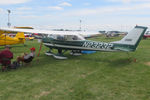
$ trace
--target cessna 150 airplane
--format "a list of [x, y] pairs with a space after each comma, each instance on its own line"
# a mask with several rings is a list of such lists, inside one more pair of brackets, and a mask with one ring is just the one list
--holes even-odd
[[20, 32], [17, 33], [15, 37], [11, 37], [7, 35], [6, 34], [4, 31], [0, 30], [0, 46], [8, 45], [19, 44], [24, 44], [25, 40], [25, 38], [24, 33]]
[[[126, 52], [135, 51], [139, 43], [147, 29], [147, 27], [139, 26], [135, 26], [135, 28], [128, 33], [124, 38], [119, 41], [109, 42], [111, 43], [99, 42], [89, 40], [85, 40], [85, 38], [78, 34], [74, 32], [66, 32], [66, 33], [59, 31], [60, 32], [50, 31], [38, 31], [30, 30], [6, 29], [0, 29], [3, 30], [19, 32], [28, 32], [35, 33], [48, 34], [47, 36], [42, 39], [44, 45], [48, 47], [50, 49], [47, 53], [46, 51], [46, 55], [51, 55], [56, 58], [59, 59], [66, 59], [68, 58], [63, 55], [67, 50], [72, 50], [72, 54], [75, 55], [81, 53], [79, 52], [83, 50], [98, 51], [111, 51], [109, 52], [118, 51], [122, 51]], [[52, 53], [52, 49], [57, 49], [58, 51], [58, 53], [56, 54]]]

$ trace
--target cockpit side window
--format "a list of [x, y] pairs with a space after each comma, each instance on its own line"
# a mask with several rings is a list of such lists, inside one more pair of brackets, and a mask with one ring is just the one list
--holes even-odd
[[72, 41], [83, 40], [83, 39], [76, 35], [65, 35], [65, 40], [70, 41]]
[[47, 36], [50, 38], [54, 38], [54, 35], [50, 34]]
[[58, 35], [57, 36], [57, 40], [64, 40], [64, 36]]
[[47, 36], [50, 38], [52, 38], [56, 40], [67, 41], [74, 41], [83, 40], [85, 39], [81, 36], [75, 35], [56, 35], [52, 34]]

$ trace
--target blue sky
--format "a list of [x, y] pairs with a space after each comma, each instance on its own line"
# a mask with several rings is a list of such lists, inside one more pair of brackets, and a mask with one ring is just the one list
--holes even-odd
[[36, 28], [45, 29], [54, 29], [58, 28], [73, 29], [79, 29], [79, 20], [82, 20], [82, 29], [87, 30], [118, 30], [127, 31], [133, 27], [137, 24], [139, 25], [150, 26], [150, 0], [0, 0], [0, 26], [6, 26], [7, 24], [7, 9], [11, 9], [11, 20], [12, 26], [32, 26]]

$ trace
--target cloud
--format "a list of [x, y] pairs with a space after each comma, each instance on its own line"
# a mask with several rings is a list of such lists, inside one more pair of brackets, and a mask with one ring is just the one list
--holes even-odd
[[51, 10], [62, 10], [65, 9], [59, 6], [49, 6], [48, 9]]
[[17, 8], [17, 10], [32, 10], [32, 8], [30, 7], [19, 7], [21, 8]]
[[85, 3], [82, 5], [88, 6], [92, 4], [89, 3]]
[[0, 8], [0, 12], [3, 12], [3, 10], [4, 9]]
[[0, 8], [0, 15], [6, 14], [7, 13], [7, 9], [6, 12], [4, 9]]
[[73, 5], [67, 2], [62, 2], [64, 3], [59, 4], [59, 6], [66, 6], [71, 7]]
[[108, 0], [106, 1], [113, 2], [119, 2], [126, 3], [139, 2], [150, 2], [150, 0]]
[[39, 16], [33, 15], [27, 15], [25, 16], [20, 16], [20, 18], [31, 19], [39, 18]]
[[0, 5], [7, 5], [18, 4], [25, 3], [30, 1], [32, 0], [0, 0]]
[[93, 15], [108, 14], [113, 14], [125, 12], [130, 13], [131, 11], [131, 14], [135, 12], [136, 11], [141, 10], [139, 11], [144, 10], [142, 11], [146, 10], [147, 12], [147, 9], [150, 9], [150, 3], [144, 3], [140, 4], [136, 4], [128, 6], [123, 5], [119, 6], [114, 6], [100, 7], [92, 9], [80, 9], [68, 12], [63, 15], [78, 16], [84, 16], [89, 15], [93, 16]]
[[71, 7], [73, 5], [67, 2], [62, 2], [64, 3], [59, 4], [56, 6], [51, 6], [47, 7], [49, 11], [50, 10], [58, 10], [56, 11], [64, 10], [64, 7]]

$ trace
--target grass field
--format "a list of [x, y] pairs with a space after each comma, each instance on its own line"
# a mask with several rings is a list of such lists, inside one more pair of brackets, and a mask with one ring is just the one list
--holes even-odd
[[[50, 56], [47, 56], [44, 54], [47, 49], [44, 45], [42, 49], [39, 57], [34, 59], [32, 63], [27, 66], [23, 66], [18, 69], [5, 72], [0, 72], [0, 100], [150, 100], [150, 65], [147, 64], [150, 62], [150, 39], [146, 40], [142, 40], [136, 52], [129, 53], [129, 54], [122, 52], [97, 52], [93, 54], [87, 55], [77, 56], [79, 57], [70, 56], [68, 51], [65, 55], [70, 58], [66, 60], [57, 60]], [[35, 46], [37, 51], [41, 45], [36, 41], [26, 41], [27, 46], [25, 47], [21, 45], [14, 46], [11, 50], [14, 54], [14, 59], [20, 54], [25, 52], [29, 52], [29, 47]], [[112, 41], [120, 39], [121, 38], [106, 39], [103, 37], [93, 39], [93, 40]], [[132, 59], [136, 58], [138, 62], [129, 61], [128, 59], [130, 55]]]

